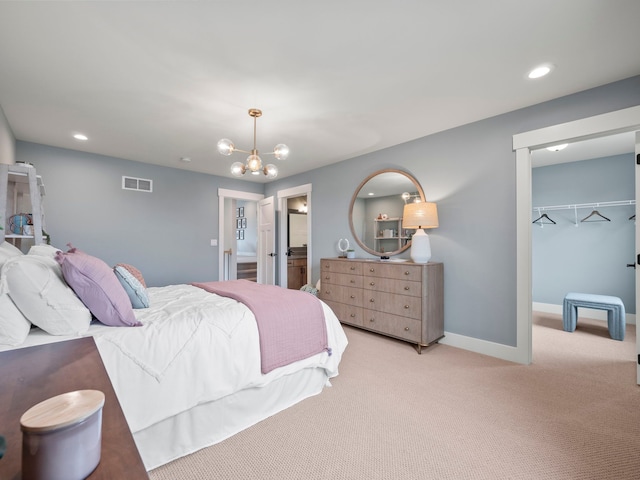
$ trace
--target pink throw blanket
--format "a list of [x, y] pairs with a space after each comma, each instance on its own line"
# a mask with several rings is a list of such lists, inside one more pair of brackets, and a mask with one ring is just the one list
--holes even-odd
[[196, 283], [191, 284], [209, 292], [232, 298], [245, 304], [253, 313], [256, 319], [259, 334], [262, 366], [261, 370], [264, 375], [274, 369], [311, 356], [326, 350], [330, 355], [332, 350], [328, 348], [327, 331], [322, 306], [316, 297], [306, 292], [287, 289], [278, 286], [258, 284], [247, 280], [223, 281]]

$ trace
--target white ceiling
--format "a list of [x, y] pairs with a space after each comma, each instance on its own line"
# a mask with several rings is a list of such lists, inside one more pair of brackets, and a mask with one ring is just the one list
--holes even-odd
[[[258, 148], [267, 162], [273, 158], [263, 154], [282, 142], [292, 149], [288, 161], [277, 161], [281, 178], [502, 113], [640, 74], [640, 0], [488, 0], [304, 1], [222, 0], [216, 1], [90, 1], [0, 2], [0, 102], [16, 139], [230, 177], [229, 166], [246, 155], [219, 156], [215, 142], [224, 136], [246, 151], [252, 147], [253, 121], [246, 112], [250, 107], [264, 110], [257, 127]], [[525, 77], [529, 69], [546, 61], [556, 66], [549, 76], [534, 81]], [[70, 136], [80, 131], [90, 138], [82, 144]], [[265, 181], [264, 177], [251, 176], [250, 181]]]

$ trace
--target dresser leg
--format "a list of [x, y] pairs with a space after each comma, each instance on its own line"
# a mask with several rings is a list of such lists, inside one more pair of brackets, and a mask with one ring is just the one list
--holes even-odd
[[421, 354], [422, 346], [420, 344], [416, 344], [415, 347], [417, 351], [418, 354]]

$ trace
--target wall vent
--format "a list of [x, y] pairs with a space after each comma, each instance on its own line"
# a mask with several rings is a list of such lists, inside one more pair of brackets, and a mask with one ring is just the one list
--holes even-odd
[[146, 192], [152, 192], [153, 188], [153, 181], [149, 179], [144, 179], [132, 177], [124, 176], [122, 178], [122, 189], [128, 190], [132, 190]]

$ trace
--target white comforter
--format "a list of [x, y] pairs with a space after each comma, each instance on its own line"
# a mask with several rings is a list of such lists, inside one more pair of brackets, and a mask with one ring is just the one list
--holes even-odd
[[195, 406], [221, 398], [243, 389], [262, 386], [276, 379], [304, 368], [323, 368], [329, 378], [338, 374], [338, 365], [347, 342], [344, 332], [333, 312], [323, 303], [331, 356], [324, 352], [287, 366], [276, 369], [265, 375], [261, 373], [258, 332], [254, 316], [248, 308], [234, 300], [209, 293], [199, 288], [188, 285], [174, 285], [166, 287], [148, 288], [151, 308], [135, 310], [136, 318], [143, 323], [143, 327], [101, 328], [93, 334], [101, 356], [131, 429], [134, 433]]

